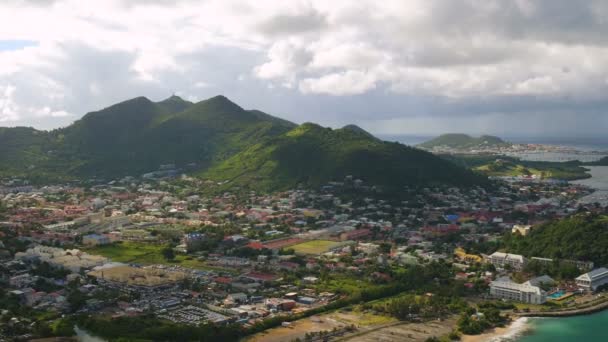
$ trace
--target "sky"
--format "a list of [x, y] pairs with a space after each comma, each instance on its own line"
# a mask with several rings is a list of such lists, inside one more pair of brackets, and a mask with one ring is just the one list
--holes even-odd
[[376, 134], [432, 135], [449, 132], [511, 136], [534, 136], [603, 137], [608, 124], [608, 2], [575, 0], [305, 0], [255, 0], [1, 0], [0, 5], [0, 126], [31, 126], [41, 129], [64, 127], [88, 113], [140, 95], [158, 101], [175, 94], [196, 102], [222, 93], [246, 109], [257, 109], [299, 123], [313, 121], [332, 128], [354, 123]]

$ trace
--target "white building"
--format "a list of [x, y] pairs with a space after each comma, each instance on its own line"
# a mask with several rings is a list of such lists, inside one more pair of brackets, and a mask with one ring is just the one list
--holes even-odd
[[523, 236], [525, 236], [529, 234], [532, 228], [532, 226], [530, 225], [514, 225], [512, 228], [512, 234], [514, 234], [518, 233]]
[[576, 282], [579, 287], [588, 291], [595, 291], [598, 287], [603, 285], [608, 284], [608, 269], [604, 267], [596, 269], [584, 274], [583, 274], [576, 278]]
[[508, 265], [514, 270], [521, 271], [524, 267], [526, 262], [525, 258], [521, 255], [504, 253], [500, 252], [496, 252], [489, 256], [489, 261], [497, 268], [504, 268]]
[[496, 298], [509, 300], [534, 304], [541, 304], [546, 302], [546, 292], [541, 289], [540, 287], [532, 285], [528, 282], [521, 284], [515, 283], [508, 279], [499, 279], [490, 283], [490, 295]]

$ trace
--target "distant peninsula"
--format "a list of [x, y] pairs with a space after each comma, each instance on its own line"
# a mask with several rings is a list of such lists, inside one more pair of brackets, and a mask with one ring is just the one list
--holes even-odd
[[509, 143], [496, 136], [487, 135], [483, 135], [479, 137], [473, 137], [469, 135], [460, 133], [450, 133], [448, 134], [444, 134], [418, 145], [418, 147], [426, 149], [432, 149], [438, 147], [445, 147], [457, 149], [468, 149], [486, 147], [497, 147], [510, 145]]

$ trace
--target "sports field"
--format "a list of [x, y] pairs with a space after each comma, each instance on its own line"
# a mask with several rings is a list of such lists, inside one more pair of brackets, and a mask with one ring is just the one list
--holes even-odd
[[338, 246], [342, 244], [342, 242], [339, 242], [327, 240], [313, 240], [297, 244], [288, 248], [294, 250], [296, 254], [315, 255], [325, 253]]

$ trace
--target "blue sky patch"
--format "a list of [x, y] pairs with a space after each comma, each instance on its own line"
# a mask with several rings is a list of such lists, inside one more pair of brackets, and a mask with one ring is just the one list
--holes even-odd
[[24, 40], [0, 40], [0, 52], [4, 51], [8, 51], [19, 50], [27, 47], [32, 46], [38, 45], [38, 42], [34, 41]]

